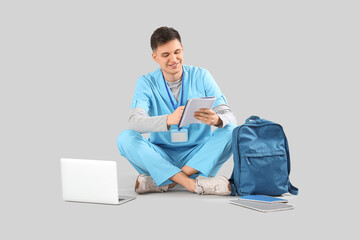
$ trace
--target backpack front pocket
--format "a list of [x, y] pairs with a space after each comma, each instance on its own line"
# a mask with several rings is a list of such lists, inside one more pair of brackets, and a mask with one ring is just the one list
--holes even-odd
[[280, 195], [288, 191], [288, 177], [287, 160], [287, 156], [285, 151], [279, 150], [280, 151], [264, 152], [254, 152], [250, 153], [242, 154], [241, 159], [241, 172], [240, 181], [241, 187], [244, 191], [245, 194], [255, 194], [276, 195]]

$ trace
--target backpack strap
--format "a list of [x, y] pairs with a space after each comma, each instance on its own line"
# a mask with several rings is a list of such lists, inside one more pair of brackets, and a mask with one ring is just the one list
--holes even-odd
[[[288, 170], [288, 174], [290, 174], [290, 157], [287, 138], [285, 135], [285, 145], [287, 156], [288, 162], [287, 160]], [[290, 179], [289, 181], [288, 188], [288, 192], [294, 195], [298, 195], [298, 188], [294, 186], [290, 183]]]
[[[232, 173], [230, 179], [228, 179], [230, 184], [231, 190], [230, 196], [236, 196], [237, 194], [237, 190], [235, 185], [234, 174], [236, 166], [235, 156], [235, 152], [237, 148], [239, 148], [238, 144], [237, 143], [237, 135], [240, 127], [236, 127], [232, 132], [232, 147], [233, 155], [234, 165]], [[240, 155], [240, 152], [237, 153]]]
[[232, 196], [236, 196], [236, 188], [234, 182], [234, 169], [232, 173], [232, 174], [230, 178], [229, 180], [228, 178], [229, 184], [230, 182], [231, 191], [230, 195]]
[[293, 194], [294, 195], [298, 195], [298, 188], [294, 186], [290, 183], [290, 180], [289, 183], [288, 189], [289, 193]]
[[288, 143], [286, 135], [284, 133], [285, 141], [285, 146], [287, 157], [287, 161], [288, 175], [290, 174], [290, 167], [291, 169], [290, 162], [290, 157]]

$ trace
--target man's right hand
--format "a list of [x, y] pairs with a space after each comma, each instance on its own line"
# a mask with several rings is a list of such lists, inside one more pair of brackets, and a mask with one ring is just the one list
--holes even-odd
[[167, 124], [168, 126], [180, 124], [179, 123], [184, 110], [185, 106], [181, 106], [179, 107], [171, 114], [167, 115]]

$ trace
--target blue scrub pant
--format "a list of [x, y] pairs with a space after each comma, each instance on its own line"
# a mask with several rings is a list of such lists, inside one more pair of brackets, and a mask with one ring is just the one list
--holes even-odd
[[206, 176], [215, 176], [223, 164], [229, 159], [232, 154], [232, 147], [231, 143], [232, 135], [232, 130], [237, 126], [233, 124], [229, 124], [222, 128], [217, 128], [208, 139], [201, 144], [191, 147], [187, 147], [169, 148], [162, 146], [161, 147], [150, 142], [139, 133], [133, 130], [125, 130], [121, 132], [117, 139], [117, 145], [121, 155], [128, 159], [129, 161], [140, 174], [151, 175], [158, 187], [172, 183], [174, 183], [168, 179], [182, 170], [180, 169], [186, 165], [200, 172], [190, 177], [194, 178], [199, 175]]

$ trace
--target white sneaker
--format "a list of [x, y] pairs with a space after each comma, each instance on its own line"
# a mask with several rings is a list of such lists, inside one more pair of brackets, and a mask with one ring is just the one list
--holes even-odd
[[218, 176], [211, 178], [200, 176], [199, 175], [196, 179], [195, 193], [203, 195], [204, 194], [208, 194], [221, 195], [225, 196], [226, 195], [230, 195], [231, 191], [229, 189], [229, 182], [226, 177], [222, 176]]
[[136, 182], [135, 188], [135, 192], [140, 194], [142, 193], [161, 192], [165, 192], [168, 190], [169, 186], [167, 185], [159, 187], [156, 185], [152, 177], [144, 174], [140, 174], [137, 179]]

